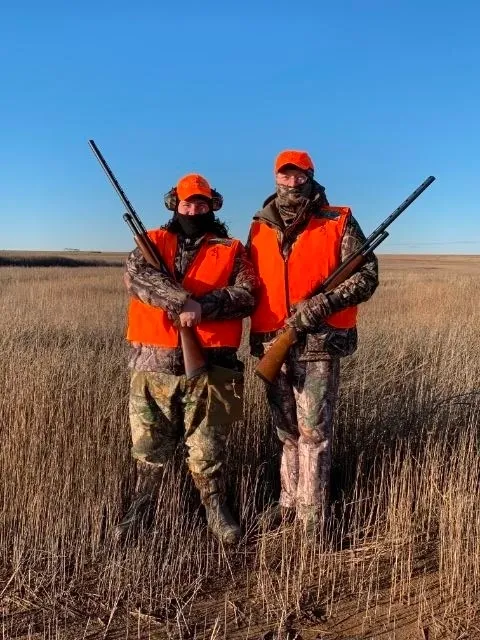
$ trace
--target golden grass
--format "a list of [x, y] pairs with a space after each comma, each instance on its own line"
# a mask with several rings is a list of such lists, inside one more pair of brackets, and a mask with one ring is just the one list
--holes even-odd
[[1, 484], [0, 561], [1, 627], [4, 638], [216, 638], [480, 638], [480, 511], [477, 507], [480, 475], [478, 426], [480, 406], [480, 313], [477, 297], [480, 258], [384, 256], [381, 260], [381, 286], [371, 302], [362, 307], [359, 352], [343, 362], [341, 392], [336, 419], [332, 477], [334, 502], [327, 534], [314, 545], [307, 545], [294, 526], [273, 530], [261, 515], [263, 505], [278, 496], [278, 449], [261, 385], [252, 375], [253, 364], [247, 355], [246, 423], [236, 425], [229, 442], [229, 489], [246, 537], [238, 550], [226, 552], [206, 533], [203, 512], [182, 461], [182, 450], [170, 465], [162, 488], [154, 531], [126, 549], [114, 548], [110, 531], [120, 514], [133, 484], [127, 414], [128, 376], [123, 336], [125, 303], [120, 267], [84, 266], [78, 268], [1, 266], [0, 271], [0, 374]]

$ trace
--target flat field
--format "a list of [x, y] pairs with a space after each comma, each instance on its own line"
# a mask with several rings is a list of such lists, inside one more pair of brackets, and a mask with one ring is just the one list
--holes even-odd
[[234, 426], [229, 442], [229, 493], [246, 536], [237, 550], [224, 551], [206, 531], [203, 511], [184, 466], [182, 446], [167, 470], [161, 490], [154, 530], [126, 548], [115, 547], [111, 535], [133, 485], [133, 466], [129, 453], [127, 348], [124, 341], [126, 298], [122, 283], [123, 254], [33, 253], [0, 252], [0, 431], [1, 435], [0, 606], [2, 638], [33, 639], [130, 638], [310, 640], [367, 638], [480, 639], [480, 469], [479, 446], [480, 400], [480, 256], [380, 256], [381, 284], [373, 299], [362, 307], [359, 326], [360, 346], [356, 354], [342, 363], [342, 380], [334, 433], [333, 498], [327, 533], [314, 544], [307, 544], [294, 524], [274, 530], [261, 511], [278, 496], [278, 448], [261, 384], [252, 374], [254, 363], [243, 348], [247, 374], [245, 421]]

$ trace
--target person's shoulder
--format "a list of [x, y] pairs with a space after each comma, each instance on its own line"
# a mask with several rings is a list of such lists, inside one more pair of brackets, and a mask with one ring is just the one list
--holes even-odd
[[273, 195], [268, 198], [265, 201], [262, 209], [258, 210], [254, 215], [251, 224], [251, 228], [259, 227], [261, 225], [265, 225], [269, 227], [278, 227], [279, 223], [278, 219], [279, 215], [275, 202], [275, 195]]

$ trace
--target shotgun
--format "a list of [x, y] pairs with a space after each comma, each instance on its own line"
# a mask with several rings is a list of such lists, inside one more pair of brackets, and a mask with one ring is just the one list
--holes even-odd
[[[358, 250], [353, 253], [318, 287], [311, 293], [309, 297], [322, 293], [328, 293], [351, 276], [364, 264], [368, 257], [388, 236], [387, 227], [424, 191], [430, 186], [436, 177], [430, 176], [389, 216], [375, 229]], [[273, 384], [288, 354], [289, 349], [297, 340], [297, 331], [292, 327], [286, 327], [273, 342], [271, 346], [260, 360], [254, 373], [268, 384]]]
[[[172, 277], [165, 265], [156, 247], [149, 237], [147, 231], [97, 146], [93, 140], [89, 140], [89, 145], [123, 203], [128, 212], [122, 216], [134, 235], [134, 239], [144, 258], [151, 266], [167, 275]], [[178, 327], [183, 355], [186, 375], [187, 379], [195, 378], [207, 370], [207, 364], [205, 356], [194, 329], [189, 327], [179, 327]]]

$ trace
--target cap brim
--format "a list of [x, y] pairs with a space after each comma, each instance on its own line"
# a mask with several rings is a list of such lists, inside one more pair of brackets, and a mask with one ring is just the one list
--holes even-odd
[[277, 172], [287, 167], [295, 168], [304, 171], [312, 170], [311, 166], [307, 165], [308, 166], [303, 166], [300, 164], [289, 161], [289, 162], [284, 163], [279, 166], [276, 168], [276, 172]]

